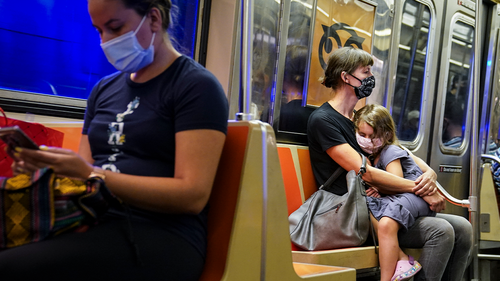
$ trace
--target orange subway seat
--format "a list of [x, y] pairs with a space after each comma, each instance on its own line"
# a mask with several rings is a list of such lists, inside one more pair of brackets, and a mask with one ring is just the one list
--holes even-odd
[[286, 194], [288, 210], [289, 215], [301, 206], [303, 202], [302, 201], [300, 189], [297, 176], [295, 171], [295, 167], [293, 159], [290, 148], [286, 147], [278, 147], [279, 158]]
[[261, 280], [287, 280], [291, 281], [310, 280], [325, 281], [334, 279], [341, 281], [354, 281], [356, 276], [354, 268], [352, 268], [293, 262], [290, 247], [287, 214], [287, 202], [282, 175], [277, 169], [281, 168], [273, 130], [269, 125], [258, 121], [229, 122], [229, 129], [210, 200], [207, 256], [204, 271], [200, 280], [242, 281]]
[[300, 169], [302, 178], [303, 186], [304, 200], [307, 200], [312, 194], [318, 190], [318, 187], [315, 180], [310, 159], [309, 151], [308, 149], [298, 148], [297, 151], [299, 159]]
[[64, 137], [62, 147], [68, 149], [78, 152], [81, 138], [82, 134], [82, 128], [80, 127], [51, 127], [51, 128], [64, 133]]
[[[286, 147], [278, 147], [278, 152], [281, 169], [282, 173], [286, 196], [287, 202], [288, 212], [288, 216], [302, 205], [302, 200], [300, 188], [297, 177], [294, 163], [290, 148]], [[291, 243], [292, 251], [301, 250], [297, 246]]]
[[248, 127], [243, 126], [230, 127], [228, 129], [226, 140], [220, 161], [209, 201], [208, 228], [208, 237], [207, 254], [205, 266], [203, 273], [200, 279], [202, 281], [217, 280], [221, 280], [225, 270], [226, 262], [231, 234], [233, 224], [244, 159], [248, 134]]

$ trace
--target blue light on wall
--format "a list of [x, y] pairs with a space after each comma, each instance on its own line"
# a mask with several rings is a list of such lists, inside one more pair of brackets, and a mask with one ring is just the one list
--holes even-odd
[[[107, 61], [101, 49], [99, 36], [92, 25], [87, 10], [87, 1], [45, 0], [7, 1], [0, 0], [0, 88], [83, 99], [87, 98], [92, 88], [100, 78], [116, 71]], [[199, 1], [195, 0], [186, 1], [180, 0], [173, 0], [173, 4], [177, 6], [176, 13], [173, 17], [176, 21], [171, 32], [181, 47], [184, 54], [193, 57], [195, 43]]]

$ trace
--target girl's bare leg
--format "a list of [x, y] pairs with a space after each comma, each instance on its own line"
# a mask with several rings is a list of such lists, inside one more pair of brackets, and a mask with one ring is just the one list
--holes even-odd
[[382, 217], [378, 222], [372, 215], [371, 217], [373, 224], [378, 236], [379, 246], [379, 261], [381, 273], [381, 281], [390, 281], [394, 274], [396, 266], [398, 260], [408, 260], [408, 256], [401, 250], [399, 246], [397, 234], [399, 230], [400, 226], [397, 222], [392, 219], [387, 217]]

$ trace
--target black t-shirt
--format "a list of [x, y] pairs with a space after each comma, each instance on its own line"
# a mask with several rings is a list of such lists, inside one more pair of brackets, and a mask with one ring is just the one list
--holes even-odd
[[[180, 131], [199, 129], [212, 129], [227, 133], [228, 102], [221, 86], [215, 77], [207, 70], [190, 58], [183, 56], [175, 60], [171, 66], [158, 76], [144, 83], [136, 83], [131, 80], [129, 74], [118, 72], [102, 79], [94, 88], [88, 100], [83, 131], [88, 136], [94, 164], [108, 170], [134, 175], [164, 177], [173, 177], [175, 162], [175, 134]], [[134, 218], [150, 221], [169, 228], [192, 244], [204, 255], [206, 246], [206, 209], [198, 215], [185, 215], [156, 213], [138, 208], [132, 208]], [[114, 213], [123, 214], [122, 210], [110, 210]]]
[[[312, 113], [309, 119], [307, 131], [312, 169], [318, 186], [325, 183], [332, 174], [340, 166], [325, 152], [330, 148], [339, 145], [347, 143], [357, 151], [363, 153], [356, 140], [354, 123], [349, 119], [345, 117], [332, 108], [330, 104], [326, 102]], [[325, 187], [325, 189], [339, 195], [344, 195], [347, 191], [347, 184], [346, 177], [347, 171], [344, 171], [330, 187]]]

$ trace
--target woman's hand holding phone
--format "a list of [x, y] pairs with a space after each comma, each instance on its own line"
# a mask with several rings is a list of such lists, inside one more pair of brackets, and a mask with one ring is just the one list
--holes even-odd
[[9, 127], [0, 128], [0, 139], [6, 144], [5, 149], [7, 153], [14, 161], [11, 167], [14, 175], [26, 172], [21, 166], [22, 161], [19, 157], [19, 153], [15, 150], [20, 148], [37, 150], [39, 149], [38, 145], [17, 126]]
[[16, 149], [16, 155], [18, 155], [20, 160], [17, 164], [16, 168], [20, 171], [30, 173], [42, 168], [49, 167], [53, 169], [56, 175], [66, 177], [82, 179], [86, 179], [93, 170], [93, 166], [82, 158], [81, 156], [71, 150], [55, 147], [40, 146], [40, 149], [36, 150], [19, 148]]
[[9, 150], [13, 151], [17, 147], [37, 150], [39, 148], [37, 144], [29, 137], [17, 126], [9, 127], [0, 128], [0, 138], [7, 146]]

